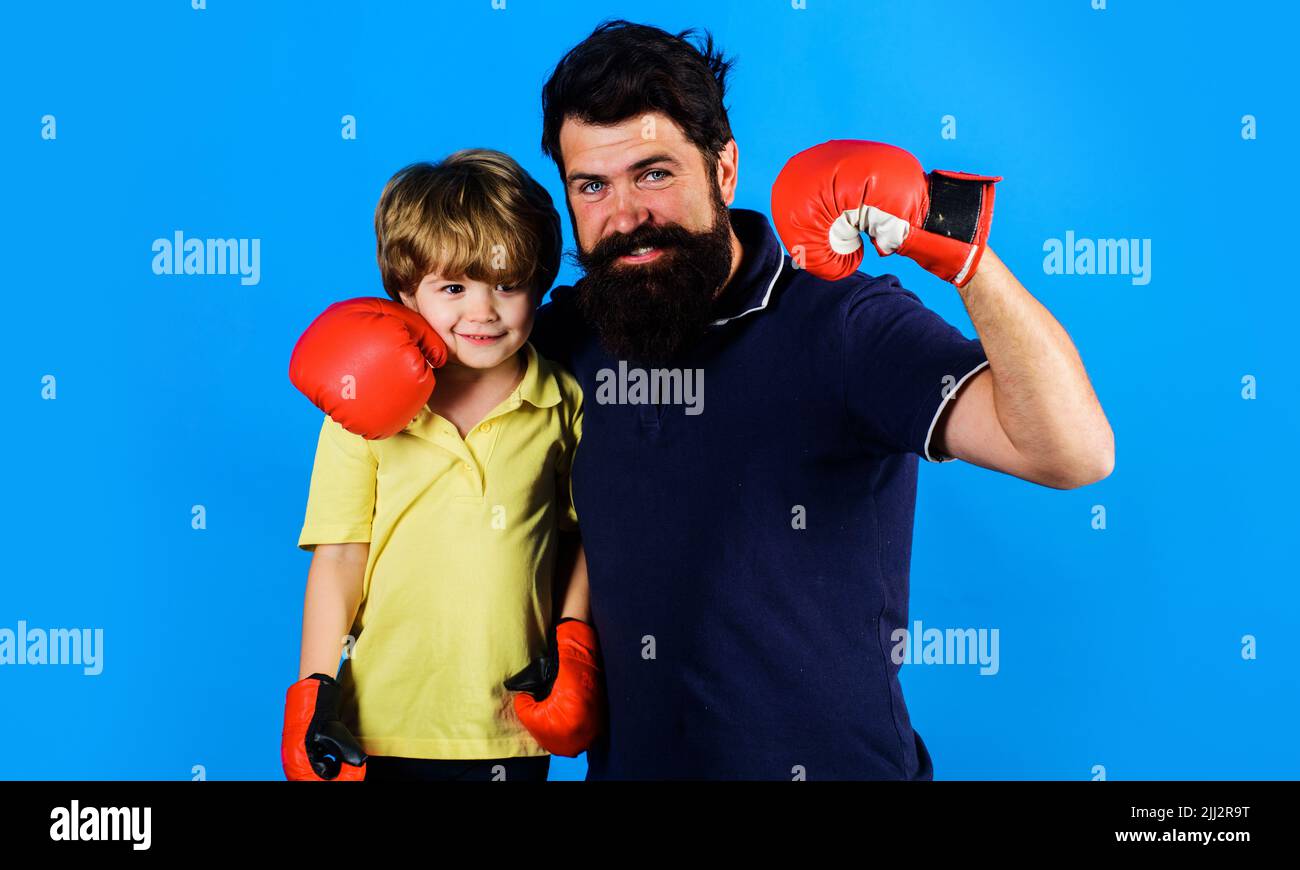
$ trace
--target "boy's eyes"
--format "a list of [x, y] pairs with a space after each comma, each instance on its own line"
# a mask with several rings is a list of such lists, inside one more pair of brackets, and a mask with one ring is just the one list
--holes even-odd
[[[464, 286], [459, 284], [448, 284], [440, 288], [440, 292], [444, 292], [450, 295], [458, 295], [464, 292]], [[499, 285], [495, 288], [498, 292], [511, 293], [521, 289], [521, 285]]]

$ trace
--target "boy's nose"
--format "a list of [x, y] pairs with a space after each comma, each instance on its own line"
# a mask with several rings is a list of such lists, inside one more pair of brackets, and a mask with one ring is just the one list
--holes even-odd
[[466, 318], [471, 321], [481, 323], [493, 321], [497, 319], [492, 291], [474, 292], [466, 311]]
[[489, 323], [497, 320], [498, 316], [493, 307], [489, 305], [480, 305], [474, 307], [466, 313], [466, 319], [472, 322], [479, 323]]

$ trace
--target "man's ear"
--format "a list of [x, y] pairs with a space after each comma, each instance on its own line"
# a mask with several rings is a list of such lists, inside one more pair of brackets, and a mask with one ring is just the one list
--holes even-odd
[[733, 137], [718, 153], [717, 170], [717, 178], [719, 189], [725, 204], [730, 207], [735, 199], [735, 192], [738, 181], [738, 166], [739, 160], [738, 147]]

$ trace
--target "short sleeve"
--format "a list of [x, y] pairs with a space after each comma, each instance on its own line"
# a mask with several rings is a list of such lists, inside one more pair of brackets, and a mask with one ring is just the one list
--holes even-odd
[[980, 341], [969, 339], [900, 285], [896, 276], [886, 274], [869, 280], [848, 299], [844, 328], [846, 408], [851, 422], [866, 439], [890, 451], [915, 453], [933, 463], [952, 460], [930, 453], [930, 439], [940, 414], [968, 379], [988, 364]]
[[571, 378], [574, 389], [574, 395], [565, 397], [566, 406], [571, 403], [572, 411], [569, 422], [562, 437], [563, 442], [556, 472], [557, 476], [556, 485], [558, 517], [557, 524], [561, 530], [572, 531], [578, 529], [578, 519], [572, 495], [572, 467], [575, 454], [581, 439], [583, 417], [582, 396], [581, 390]]
[[304, 524], [298, 543], [298, 547], [311, 551], [316, 544], [333, 543], [370, 542], [376, 496], [377, 461], [366, 439], [345, 430], [326, 415], [319, 436], [311, 479]]

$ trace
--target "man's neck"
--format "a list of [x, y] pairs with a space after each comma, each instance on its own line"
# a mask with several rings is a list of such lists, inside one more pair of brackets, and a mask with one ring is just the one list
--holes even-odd
[[730, 233], [731, 245], [731, 263], [729, 273], [726, 280], [723, 284], [715, 293], [713, 298], [716, 300], [722, 296], [735, 278], [741, 264], [743, 257], [743, 248], [739, 239], [733, 228]]

